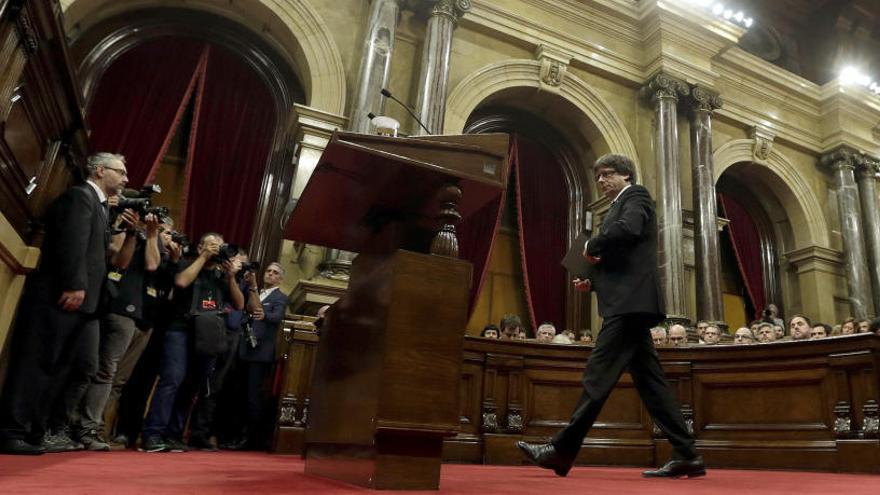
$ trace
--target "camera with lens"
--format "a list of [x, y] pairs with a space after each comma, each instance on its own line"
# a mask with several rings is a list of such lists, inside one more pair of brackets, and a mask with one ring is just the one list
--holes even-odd
[[162, 192], [161, 187], [157, 184], [147, 184], [138, 191], [128, 189], [124, 190], [119, 199], [118, 204], [113, 208], [117, 211], [123, 211], [126, 209], [130, 209], [136, 212], [142, 218], [149, 214], [152, 214], [158, 217], [163, 216], [167, 216], [169, 212], [168, 208], [159, 206], [152, 206], [152, 196]]
[[245, 273], [246, 272], [254, 272], [254, 273], [258, 272], [260, 267], [259, 262], [255, 261], [249, 261], [251, 262], [243, 263], [242, 265], [241, 272]]
[[239, 246], [233, 244], [224, 243], [220, 245], [218, 253], [211, 258], [211, 261], [218, 263], [222, 263], [231, 259], [238, 255], [239, 251]]
[[170, 233], [172, 242], [176, 243], [180, 248], [182, 254], [188, 254], [191, 250], [191, 245], [190, 240], [186, 234], [181, 233], [177, 231], [171, 231]]

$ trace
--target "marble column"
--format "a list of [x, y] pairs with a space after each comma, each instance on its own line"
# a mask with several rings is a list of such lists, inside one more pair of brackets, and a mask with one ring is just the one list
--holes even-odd
[[844, 266], [849, 293], [852, 315], [857, 318], [864, 318], [872, 314], [869, 278], [863, 228], [861, 222], [859, 193], [855, 178], [855, 168], [864, 161], [864, 157], [852, 148], [841, 147], [821, 157], [820, 164], [830, 169], [834, 175], [837, 196], [843, 247]]
[[661, 73], [653, 77], [642, 89], [642, 95], [650, 100], [654, 107], [655, 117], [655, 138], [654, 146], [658, 180], [657, 208], [659, 235], [659, 264], [661, 282], [668, 320], [689, 322], [686, 313], [687, 306], [685, 284], [687, 279], [684, 268], [682, 206], [679, 167], [679, 139], [677, 125], [677, 105], [679, 97], [689, 95], [689, 88], [685, 83]]
[[361, 57], [361, 65], [356, 95], [351, 114], [350, 131], [365, 133], [371, 132], [371, 124], [367, 115], [371, 112], [377, 115], [383, 115], [385, 100], [380, 93], [381, 89], [386, 87], [390, 76], [391, 63], [396, 29], [400, 11], [399, 0], [372, 0]]
[[696, 301], [697, 319], [709, 321], [721, 325], [725, 325], [722, 297], [719, 240], [717, 222], [717, 210], [713, 168], [712, 123], [712, 112], [723, 104], [718, 95], [698, 86], [691, 89], [690, 108], [690, 133], [692, 168], [696, 289]]
[[[418, 81], [418, 94], [415, 113], [432, 134], [441, 134], [443, 130], [447, 96], [450, 61], [453, 33], [458, 21], [471, 7], [471, 0], [437, 0], [433, 5], [427, 25], [422, 54], [420, 74]], [[413, 135], [423, 135], [428, 133], [415, 122], [413, 128]]]
[[862, 218], [865, 231], [869, 276], [872, 288], [874, 311], [872, 315], [876, 316], [880, 309], [880, 205], [877, 194], [877, 178], [880, 173], [880, 162], [867, 157], [857, 168], [856, 175], [861, 203]]

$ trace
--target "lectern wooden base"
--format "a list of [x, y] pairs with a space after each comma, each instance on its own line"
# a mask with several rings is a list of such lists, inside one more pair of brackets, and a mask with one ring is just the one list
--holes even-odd
[[333, 307], [325, 322], [316, 360], [306, 438], [305, 472], [376, 489], [438, 489], [443, 438], [454, 435], [459, 429], [459, 387], [463, 338], [471, 276], [471, 264], [457, 259], [399, 250], [390, 256], [360, 255], [354, 260], [349, 290]]

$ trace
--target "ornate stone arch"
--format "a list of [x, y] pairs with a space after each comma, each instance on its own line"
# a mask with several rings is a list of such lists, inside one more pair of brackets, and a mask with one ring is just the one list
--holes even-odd
[[[258, 0], [246, 10], [232, 2], [219, 2], [211, 0], [189, 0], [180, 3], [179, 7], [210, 12], [241, 23], [261, 35], [295, 65], [306, 93], [307, 106], [340, 115], [345, 112], [346, 84], [344, 68], [339, 50], [326, 24], [308, 0]], [[152, 0], [127, 0], [123, 3], [116, 0], [61, 0], [65, 17], [65, 23], [68, 27], [87, 22], [94, 23], [126, 11], [139, 10], [146, 8], [175, 6], [174, 3]], [[269, 32], [261, 32], [260, 26], [271, 26]], [[90, 21], [90, 17], [100, 18]]]
[[737, 163], [752, 162], [765, 167], [780, 179], [787, 188], [775, 189], [793, 225], [800, 225], [807, 228], [793, 228], [796, 247], [817, 246], [826, 248], [830, 246], [828, 227], [825, 217], [815, 199], [815, 194], [798, 171], [786, 156], [774, 149], [764, 150], [757, 157], [755, 153], [757, 143], [755, 139], [740, 139], [730, 141], [717, 148], [714, 152], [714, 180], [716, 184], [724, 171]]
[[[475, 109], [489, 97], [501, 91], [513, 88], [533, 88], [537, 91], [544, 88], [542, 81], [542, 62], [525, 59], [510, 59], [490, 64], [474, 72], [461, 81], [448, 96], [444, 133], [459, 133], [464, 129], [468, 118]], [[561, 80], [556, 93], [580, 111], [593, 126], [596, 134], [597, 142], [590, 143], [597, 155], [609, 152], [623, 154], [633, 158], [636, 164], [638, 177], [642, 177], [636, 148], [620, 117], [586, 82], [568, 72]]]

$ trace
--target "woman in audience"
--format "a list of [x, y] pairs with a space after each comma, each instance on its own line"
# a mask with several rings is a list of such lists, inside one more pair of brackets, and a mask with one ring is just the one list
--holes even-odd
[[855, 333], [869, 333], [869, 327], [870, 321], [866, 318], [855, 321]]

